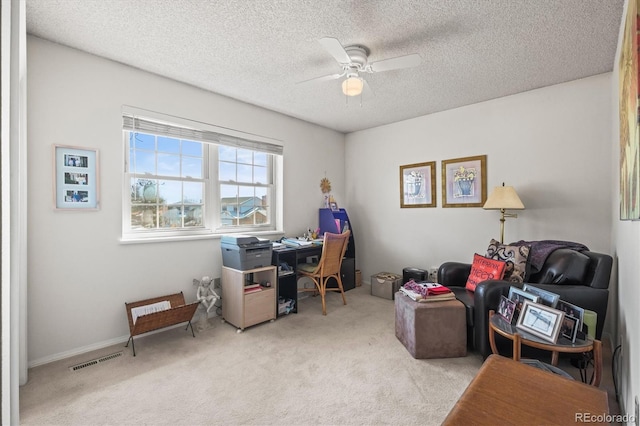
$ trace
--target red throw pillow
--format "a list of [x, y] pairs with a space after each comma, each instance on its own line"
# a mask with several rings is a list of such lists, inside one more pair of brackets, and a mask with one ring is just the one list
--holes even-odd
[[474, 258], [470, 273], [465, 287], [467, 290], [474, 291], [478, 283], [488, 280], [501, 280], [503, 279], [506, 262], [487, 258], [478, 254], [474, 254]]

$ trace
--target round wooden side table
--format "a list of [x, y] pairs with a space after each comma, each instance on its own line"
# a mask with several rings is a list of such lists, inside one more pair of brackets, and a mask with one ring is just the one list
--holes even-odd
[[561, 336], [556, 343], [547, 342], [535, 336], [518, 329], [507, 321], [502, 316], [496, 315], [492, 309], [489, 313], [489, 338], [491, 349], [494, 354], [499, 354], [495, 341], [495, 332], [513, 342], [513, 359], [519, 362], [521, 355], [521, 345], [527, 346], [549, 351], [551, 352], [551, 365], [557, 367], [559, 355], [559, 353], [584, 353], [593, 352], [594, 371], [591, 383], [592, 386], [598, 387], [600, 383], [602, 374], [602, 346], [600, 340], [590, 339], [585, 340], [579, 339], [573, 342]]

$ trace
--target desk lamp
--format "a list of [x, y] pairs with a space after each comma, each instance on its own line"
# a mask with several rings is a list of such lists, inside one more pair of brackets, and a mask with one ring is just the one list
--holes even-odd
[[490, 210], [500, 210], [501, 214], [500, 221], [500, 243], [504, 244], [504, 226], [505, 218], [510, 217], [517, 218], [517, 214], [510, 213], [506, 213], [506, 209], [513, 210], [521, 210], [525, 208], [515, 190], [512, 186], [505, 186], [503, 182], [502, 186], [496, 187], [494, 189], [483, 206], [483, 209]]

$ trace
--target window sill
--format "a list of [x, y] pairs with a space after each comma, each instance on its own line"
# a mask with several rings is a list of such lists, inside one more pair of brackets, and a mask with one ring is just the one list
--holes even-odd
[[[220, 239], [222, 235], [228, 235], [228, 233], [201, 233], [186, 235], [158, 236], [136, 236], [134, 235], [121, 237], [119, 242], [124, 245], [135, 244], [158, 243], [162, 243], [184, 241], [204, 240], [211, 239]], [[271, 230], [269, 231], [265, 231], [251, 232], [247, 231], [241, 232], [237, 232], [237, 234], [249, 234], [253, 236], [257, 236], [266, 238], [273, 235], [282, 236], [284, 232], [276, 230]]]

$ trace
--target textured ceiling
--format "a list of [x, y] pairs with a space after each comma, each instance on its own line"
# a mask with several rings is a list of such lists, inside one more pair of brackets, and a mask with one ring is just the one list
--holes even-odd
[[[325, 0], [26, 0], [27, 30], [30, 34], [243, 101], [344, 132], [360, 130], [550, 85], [612, 71], [624, 0], [380, 0], [361, 1]], [[341, 80], [296, 84], [301, 81], [342, 71], [337, 62], [318, 42], [323, 37], [335, 37], [344, 45], [362, 44], [370, 50], [369, 62], [415, 53], [421, 55], [422, 63], [419, 67], [363, 75], [374, 93], [365, 91], [362, 97], [346, 98], [340, 90]]]

